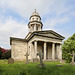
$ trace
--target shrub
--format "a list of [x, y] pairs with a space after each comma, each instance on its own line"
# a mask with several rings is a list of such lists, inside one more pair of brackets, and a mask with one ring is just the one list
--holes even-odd
[[2, 51], [0, 47], [0, 60], [2, 57]]
[[7, 51], [2, 53], [2, 59], [9, 59], [11, 56], [11, 50]]

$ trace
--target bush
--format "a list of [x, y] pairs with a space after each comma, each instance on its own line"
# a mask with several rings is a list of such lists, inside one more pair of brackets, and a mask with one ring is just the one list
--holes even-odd
[[2, 57], [2, 51], [0, 47], [0, 60]]
[[2, 53], [2, 59], [9, 59], [11, 56], [11, 50], [7, 51]]

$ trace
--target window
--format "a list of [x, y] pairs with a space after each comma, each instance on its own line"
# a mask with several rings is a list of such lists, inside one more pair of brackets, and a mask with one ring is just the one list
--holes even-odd
[[34, 18], [31, 19], [34, 20]]
[[39, 18], [35, 19], [38, 20], [38, 19]]
[[34, 31], [34, 26], [32, 28]]
[[38, 26], [36, 26], [36, 30], [38, 30]]

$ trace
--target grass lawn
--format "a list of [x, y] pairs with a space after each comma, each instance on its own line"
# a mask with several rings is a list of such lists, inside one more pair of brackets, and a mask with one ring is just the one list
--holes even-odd
[[61, 64], [64, 66], [60, 67], [56, 66], [56, 65], [61, 63], [57, 62], [43, 62], [47, 65], [44, 67], [39, 67], [37, 66], [39, 63], [34, 64], [36, 63], [30, 63], [26, 65], [27, 64], [23, 64], [26, 62], [22, 61], [17, 61], [13, 64], [8, 64], [6, 59], [6, 61], [4, 60], [0, 60], [0, 75], [75, 75], [75, 66], [68, 64], [64, 63], [66, 64]]

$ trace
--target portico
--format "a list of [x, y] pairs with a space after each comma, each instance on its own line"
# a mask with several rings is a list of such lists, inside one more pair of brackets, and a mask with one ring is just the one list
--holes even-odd
[[[39, 53], [40, 50], [42, 50], [42, 53], [43, 53], [42, 58], [43, 60], [49, 60], [49, 59], [55, 60], [56, 59], [62, 60], [62, 50], [61, 50], [61, 43], [47, 42], [47, 41], [38, 41], [38, 40], [36, 40], [31, 43], [33, 44], [33, 48], [31, 47], [33, 52], [34, 51], [34, 55], [33, 58], [37, 58], [37, 53]], [[32, 45], [31, 46], [32, 46]], [[33, 50], [34, 49], [34, 50]]]

